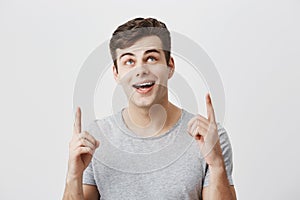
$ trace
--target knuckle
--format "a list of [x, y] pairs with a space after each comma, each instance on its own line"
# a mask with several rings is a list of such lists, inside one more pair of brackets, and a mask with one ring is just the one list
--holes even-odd
[[81, 151], [79, 147], [78, 149], [74, 150], [74, 156], [80, 155], [80, 151]]
[[210, 127], [212, 130], [217, 130], [217, 128], [216, 124], [212, 123], [211, 122]]
[[86, 144], [85, 139], [84, 138], [80, 138], [79, 141], [80, 145], [85, 146]]
[[84, 153], [90, 153], [92, 151], [90, 147], [84, 147], [83, 149]]
[[80, 137], [81, 137], [85, 136], [85, 133], [83, 132], [81, 132], [77, 135]]
[[87, 131], [83, 131], [83, 135], [85, 136], [89, 136], [90, 135]]
[[86, 147], [83, 147], [78, 149], [78, 154], [82, 154], [86, 153], [87, 149]]
[[79, 148], [77, 151], [77, 155], [80, 155], [84, 153], [84, 149], [83, 148]]

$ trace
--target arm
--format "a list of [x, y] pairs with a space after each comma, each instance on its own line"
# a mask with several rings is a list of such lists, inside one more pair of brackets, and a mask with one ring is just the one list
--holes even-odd
[[85, 170], [91, 161], [93, 153], [94, 153], [95, 149], [99, 147], [99, 142], [91, 135], [87, 131], [81, 132], [81, 111], [78, 107], [76, 114], [73, 135], [72, 139], [69, 144], [69, 154], [68, 169], [66, 181], [65, 189], [63, 197], [63, 200], [86, 200], [84, 199], [93, 200], [99, 199], [99, 193], [96, 186], [86, 185], [82, 185], [83, 174], [84, 170]]
[[[221, 188], [219, 188], [214, 190], [214, 188], [209, 190], [210, 186], [206, 186], [208, 187], [203, 188], [202, 195], [203, 200], [216, 199], [231, 199], [229, 198], [236, 200], [236, 195], [234, 186], [229, 186], [229, 189], [232, 195], [231, 197], [225, 197], [224, 195], [214, 196], [213, 195], [216, 195], [221, 192], [222, 194], [222, 191], [225, 191]], [[210, 197], [210, 193], [213, 193], [215, 194], [212, 194]], [[224, 189], [227, 190], [227, 189], [228, 188]]]
[[198, 115], [191, 119], [188, 125], [188, 131], [196, 140], [199, 146], [200, 151], [206, 162], [208, 166], [209, 172], [209, 176], [207, 177], [209, 181], [209, 186], [204, 187], [202, 192], [202, 196], [204, 200], [235, 200], [236, 198], [234, 186], [230, 186], [227, 176], [225, 164], [222, 149], [230, 154], [229, 156], [226, 156], [226, 164], [229, 160], [231, 162], [231, 148], [223, 148], [227, 145], [221, 147], [217, 124], [215, 120], [214, 112], [211, 100], [210, 95], [206, 95], [206, 99], [207, 113], [208, 119], [200, 115]]
[[225, 165], [223, 160], [220, 160], [221, 163], [217, 166], [209, 166], [210, 173], [209, 182], [209, 186], [204, 187], [202, 192], [202, 196], [203, 200], [212, 200], [216, 199], [229, 200], [236, 200], [236, 195], [234, 186], [230, 185], [227, 176]]
[[82, 178], [78, 178], [80, 179], [76, 179], [70, 180], [72, 179], [66, 181], [65, 191], [64, 193], [63, 200], [98, 200], [100, 197], [100, 195], [96, 186], [94, 185], [90, 185], [82, 184]]
[[84, 184], [83, 187], [84, 195], [84, 199], [87, 200], [99, 200], [100, 196], [100, 195], [96, 186], [94, 185], [88, 185]]
[[68, 176], [67, 177], [64, 194], [63, 199], [64, 200], [84, 200], [83, 192], [82, 177], [77, 177], [72, 178]]

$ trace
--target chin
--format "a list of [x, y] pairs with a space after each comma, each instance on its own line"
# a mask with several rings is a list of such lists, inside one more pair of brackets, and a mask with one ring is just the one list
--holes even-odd
[[[152, 90], [148, 95], [142, 95], [138, 93], [134, 92], [134, 93], [129, 100], [131, 105], [134, 105], [135, 107], [142, 108], [150, 108], [154, 105], [156, 104], [160, 104], [160, 102], [162, 102], [164, 98], [164, 94], [159, 91]], [[156, 93], [160, 93], [159, 95]]]
[[133, 104], [137, 107], [142, 108], [149, 108], [153, 105], [155, 104], [151, 101], [139, 100], [137, 101], [133, 101], [132, 104]]
[[140, 108], [149, 108], [156, 103], [155, 102], [153, 98], [153, 97], [150, 96], [146, 97], [139, 97], [135, 96], [131, 99], [129, 100], [131, 101], [130, 104]]

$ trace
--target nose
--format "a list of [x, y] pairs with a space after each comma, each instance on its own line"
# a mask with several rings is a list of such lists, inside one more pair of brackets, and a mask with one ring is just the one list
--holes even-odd
[[149, 70], [147, 66], [142, 64], [143, 65], [138, 66], [136, 69], [136, 77], [141, 77], [145, 75], [148, 75], [149, 74]]

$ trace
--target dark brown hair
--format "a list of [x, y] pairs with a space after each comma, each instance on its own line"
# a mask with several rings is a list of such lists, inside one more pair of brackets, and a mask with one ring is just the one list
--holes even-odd
[[159, 37], [162, 42], [164, 52], [166, 61], [168, 63], [170, 59], [171, 40], [169, 31], [164, 23], [157, 20], [153, 18], [135, 18], [121, 25], [113, 32], [112, 37], [110, 40], [109, 48], [110, 46], [110, 51], [114, 64], [117, 70], [117, 64], [116, 49], [120, 48], [121, 49], [127, 48], [133, 45], [135, 42], [143, 37], [150, 36], [154, 35]]

